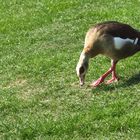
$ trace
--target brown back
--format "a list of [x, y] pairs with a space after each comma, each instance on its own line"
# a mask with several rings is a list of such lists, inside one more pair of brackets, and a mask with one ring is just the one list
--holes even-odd
[[97, 31], [99, 31], [103, 33], [112, 35], [114, 37], [119, 37], [124, 39], [128, 38], [132, 39], [139, 38], [140, 40], [140, 32], [137, 30], [133, 28], [129, 25], [121, 23], [114, 21], [107, 21], [109, 22], [100, 23], [93, 27], [97, 29]]

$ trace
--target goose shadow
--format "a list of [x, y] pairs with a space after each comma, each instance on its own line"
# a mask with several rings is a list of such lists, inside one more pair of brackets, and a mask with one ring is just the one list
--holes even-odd
[[129, 86], [135, 85], [139, 83], [140, 81], [140, 72], [134, 75], [124, 82], [122, 86], [126, 87]]
[[[119, 82], [114, 84], [108, 85], [102, 84], [101, 86], [94, 89], [92, 89], [92, 91], [93, 93], [105, 91], [112, 91], [117, 89], [118, 88], [125, 88], [130, 86], [137, 85], [140, 81], [140, 72], [138, 73], [137, 73], [131, 77], [127, 80], [123, 82], [120, 81], [120, 84]], [[123, 80], [123, 77], [122, 78]]]

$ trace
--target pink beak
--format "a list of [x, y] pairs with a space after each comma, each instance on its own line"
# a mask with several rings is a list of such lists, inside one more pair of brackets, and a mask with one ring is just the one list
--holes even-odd
[[85, 76], [80, 76], [79, 80], [80, 82], [80, 86], [83, 86], [84, 84], [84, 82]]

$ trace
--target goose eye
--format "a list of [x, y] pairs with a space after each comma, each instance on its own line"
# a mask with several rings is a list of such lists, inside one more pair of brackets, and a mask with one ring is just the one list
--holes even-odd
[[79, 70], [80, 74], [84, 73], [84, 67], [83, 66], [79, 68], [81, 69]]

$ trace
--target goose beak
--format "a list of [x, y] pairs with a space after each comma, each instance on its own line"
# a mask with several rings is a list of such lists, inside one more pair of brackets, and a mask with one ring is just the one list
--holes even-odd
[[84, 84], [85, 76], [80, 76], [79, 80], [80, 84], [80, 86], [83, 86]]

